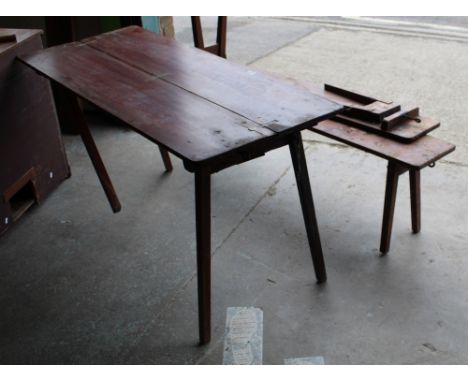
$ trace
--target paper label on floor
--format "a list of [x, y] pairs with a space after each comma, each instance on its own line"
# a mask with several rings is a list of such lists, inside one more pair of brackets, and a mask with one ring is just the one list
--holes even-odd
[[227, 310], [223, 360], [223, 364], [228, 365], [261, 365], [263, 360], [263, 313], [261, 309], [250, 307], [229, 307]]
[[324, 359], [322, 356], [317, 356], [315, 357], [294, 358], [285, 359], [284, 362], [285, 365], [323, 365], [325, 364]]

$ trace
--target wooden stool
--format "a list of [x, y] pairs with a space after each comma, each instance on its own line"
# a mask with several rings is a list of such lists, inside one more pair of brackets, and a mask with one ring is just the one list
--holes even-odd
[[455, 150], [455, 145], [427, 135], [411, 143], [402, 143], [337, 122], [327, 120], [309, 129], [312, 131], [388, 160], [388, 165], [380, 247], [380, 253], [385, 254], [389, 251], [398, 182], [399, 176], [409, 170], [411, 202], [412, 231], [417, 234], [421, 228], [421, 201], [420, 170], [427, 166], [432, 167], [437, 160]]

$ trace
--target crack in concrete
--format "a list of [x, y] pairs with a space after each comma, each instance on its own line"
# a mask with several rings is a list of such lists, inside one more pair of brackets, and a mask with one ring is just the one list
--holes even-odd
[[460, 162], [447, 160], [441, 159], [443, 160], [439, 160], [438, 163], [446, 164], [455, 166], [457, 167], [468, 168], [468, 164]]
[[235, 232], [239, 227], [248, 217], [264, 199], [271, 195], [272, 191], [275, 187], [287, 173], [293, 167], [290, 164], [283, 172], [264, 193], [257, 201], [247, 212], [241, 219], [238, 223], [230, 232], [226, 237], [216, 248], [213, 252], [212, 258], [216, 253], [225, 243]]
[[293, 40], [289, 41], [286, 43], [256, 58], [244, 64], [247, 66], [249, 66], [267, 57], [292, 44], [294, 44], [300, 40], [318, 31], [314, 30], [311, 30], [306, 32], [302, 35], [293, 39]]

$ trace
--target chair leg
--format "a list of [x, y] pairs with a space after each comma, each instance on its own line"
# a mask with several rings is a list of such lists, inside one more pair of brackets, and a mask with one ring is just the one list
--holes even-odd
[[300, 132], [293, 134], [289, 146], [292, 160], [295, 172], [296, 181], [300, 199], [303, 216], [314, 267], [317, 281], [319, 283], [325, 282], [327, 278], [320, 238], [311, 189], [305, 156]]
[[219, 16], [218, 19], [217, 29], [216, 44], [209, 46], [205, 46], [203, 37], [203, 33], [200, 16], [191, 16], [192, 29], [194, 42], [195, 47], [206, 51], [226, 59], [226, 45], [227, 23], [227, 16]]
[[159, 147], [160, 152], [166, 171], [166, 172], [170, 172], [174, 169], [173, 168], [170, 157], [168, 151], [164, 148], [160, 146]]
[[196, 215], [197, 262], [198, 300], [199, 324], [199, 332], [200, 346], [210, 342], [211, 334], [211, 225], [210, 174], [203, 171], [195, 172], [195, 193]]
[[221, 58], [226, 58], [226, 45], [227, 23], [227, 16], [219, 16], [218, 19], [217, 34], [218, 56], [223, 57]]
[[191, 16], [192, 28], [194, 43], [195, 48], [203, 49], [205, 48], [203, 39], [203, 35], [200, 16]]
[[396, 163], [390, 162], [388, 164], [386, 184], [384, 207], [382, 229], [381, 236], [380, 251], [383, 255], [389, 252], [391, 237], [394, 213], [398, 183], [398, 179], [401, 174], [407, 170]]
[[421, 229], [421, 201], [420, 178], [420, 170], [414, 169], [409, 169], [410, 186], [411, 208], [412, 225], [412, 229], [413, 233], [418, 233]]

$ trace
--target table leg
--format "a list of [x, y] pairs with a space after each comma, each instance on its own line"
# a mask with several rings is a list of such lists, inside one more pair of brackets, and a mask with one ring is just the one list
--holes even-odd
[[197, 262], [198, 300], [199, 322], [199, 336], [201, 345], [209, 343], [211, 336], [211, 218], [210, 173], [203, 171], [197, 171], [195, 174], [195, 193], [196, 215]]
[[170, 172], [174, 169], [173, 168], [169, 154], [169, 153], [166, 149], [161, 146], [159, 146], [160, 153], [166, 170], [166, 172]]
[[320, 238], [315, 211], [305, 156], [300, 132], [293, 134], [289, 146], [292, 160], [295, 172], [296, 181], [298, 190], [307, 234], [317, 281], [319, 283], [325, 282], [327, 278]]
[[92, 163], [114, 213], [121, 211], [121, 205], [112, 183], [95, 143], [75, 94], [73, 94], [69, 89], [61, 88], [64, 89], [64, 94], [72, 112], [72, 115], [76, 122], [77, 127]]

